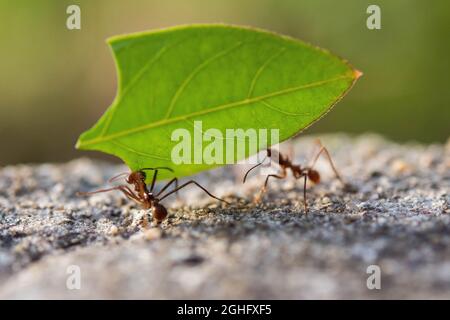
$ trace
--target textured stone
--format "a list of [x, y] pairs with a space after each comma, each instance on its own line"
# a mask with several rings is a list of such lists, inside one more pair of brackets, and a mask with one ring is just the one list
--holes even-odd
[[[80, 159], [64, 164], [19, 165], [3, 167], [0, 171], [0, 298], [298, 298], [450, 298], [450, 147], [441, 145], [396, 144], [371, 135], [354, 138], [343, 135], [323, 136], [322, 142], [328, 147], [341, 174], [353, 188], [344, 188], [334, 179], [326, 161], [320, 161], [317, 167], [323, 176], [321, 184], [308, 187], [309, 215], [303, 213], [302, 183], [291, 178], [281, 181], [272, 181], [262, 203], [254, 204], [252, 200], [263, 182], [263, 176], [254, 174], [244, 186], [241, 181], [244, 165], [228, 166], [193, 177], [215, 194], [227, 198], [231, 205], [220, 204], [192, 186], [180, 192], [181, 198], [169, 197], [162, 202], [170, 208], [169, 218], [157, 229], [143, 229], [140, 222], [148, 215], [117, 192], [100, 194], [86, 198], [75, 197], [75, 192], [100, 188], [113, 175], [126, 169], [122, 166]], [[367, 267], [373, 264], [381, 266], [381, 290], [370, 290], [366, 287]], [[295, 140], [294, 147], [297, 161], [303, 163], [313, 148], [312, 137]], [[81, 290], [69, 290], [66, 286], [69, 265], [78, 265], [81, 271]]]

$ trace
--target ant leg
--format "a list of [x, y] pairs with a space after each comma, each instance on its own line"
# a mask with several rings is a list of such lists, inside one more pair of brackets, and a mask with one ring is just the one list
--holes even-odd
[[172, 169], [168, 167], [150, 167], [146, 168], [142, 168], [139, 170], [144, 171], [150, 170], [155, 172], [154, 173], [151, 184], [151, 187], [149, 192], [151, 192], [154, 190], [155, 184], [157, 180], [158, 169], [159, 170], [167, 170], [171, 172], [174, 172], [173, 169]]
[[168, 196], [189, 185], [190, 184], [194, 184], [201, 189], [211, 197], [215, 199], [226, 203], [228, 204], [230, 203], [213, 195], [206, 189], [195, 181], [193, 180], [191, 180], [187, 182], [167, 193], [159, 199], [161, 201]]
[[[179, 185], [178, 180], [179, 179], [175, 179], [175, 189], [177, 189]], [[177, 200], [180, 200], [180, 196], [178, 191], [174, 192], [176, 193], [176, 196]]]
[[84, 196], [91, 195], [99, 193], [107, 192], [116, 190], [120, 191], [125, 194], [128, 198], [137, 202], [142, 205], [142, 203], [138, 196], [131, 191], [127, 186], [123, 186], [118, 186], [110, 188], [97, 190], [98, 191], [86, 192], [77, 192], [78, 197], [79, 196]]
[[303, 191], [304, 199], [304, 206], [305, 214], [309, 213], [308, 212], [308, 208], [306, 196], [306, 191], [307, 179], [307, 175], [304, 175], [304, 187]]
[[345, 184], [343, 180], [338, 172], [326, 147], [324, 147], [321, 143], [319, 139], [318, 140], [317, 138], [316, 143], [318, 143], [320, 147], [320, 149], [313, 160], [311, 165], [310, 166], [311, 170], [313, 168], [317, 161], [320, 155], [323, 153], [325, 154], [330, 165], [335, 174], [336, 178], [343, 184]]
[[142, 168], [138, 170], [141, 171], [155, 171], [152, 182], [152, 185], [150, 193], [153, 190], [155, 182], [156, 182], [157, 171], [160, 170], [167, 170], [171, 172], [174, 172], [173, 169], [172, 169], [168, 167], [148, 167], [146, 168]]
[[[178, 179], [176, 178], [174, 178], [168, 182], [156, 195], [157, 199], [172, 183], [175, 183], [175, 189], [178, 188]], [[177, 193], [177, 198], [178, 196], [178, 191]]]
[[152, 192], [154, 188], [158, 172], [158, 169], [155, 169], [151, 184], [151, 187], [149, 192]]
[[128, 198], [137, 202], [140, 204], [143, 204], [142, 200], [140, 199], [138, 195], [137, 195], [127, 186], [118, 186], [119, 190], [123, 192]]
[[265, 181], [264, 188], [265, 189], [266, 189], [268, 182], [269, 178], [271, 177], [279, 179], [284, 179], [286, 176], [286, 170], [282, 170], [282, 173], [279, 175], [271, 174], [267, 176]]
[[[127, 186], [119, 186], [119, 190], [123, 192], [127, 198], [128, 198], [135, 201], [136, 202], [141, 205], [144, 205], [145, 203], [144, 201], [140, 199], [138, 195], [137, 195]], [[140, 225], [145, 229], [149, 228], [148, 227], [148, 219], [147, 215], [144, 215], [141, 220]]]
[[278, 179], [283, 179], [286, 177], [287, 173], [285, 168], [282, 168], [282, 170], [280, 174], [270, 174], [266, 177], [264, 185], [261, 189], [259, 193], [255, 198], [255, 202], [260, 202], [264, 193], [266, 192], [269, 179], [271, 177]]
[[[134, 193], [128, 186], [123, 186], [123, 185], [117, 187], [119, 191], [123, 192], [125, 196], [131, 200], [133, 200], [140, 205], [143, 205], [144, 203], [139, 197], [139, 196]], [[144, 215], [140, 223], [144, 229], [147, 229], [148, 225], [148, 219], [146, 215]]]

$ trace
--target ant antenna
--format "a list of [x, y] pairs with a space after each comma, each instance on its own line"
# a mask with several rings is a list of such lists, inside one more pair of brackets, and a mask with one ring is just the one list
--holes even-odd
[[113, 187], [111, 188], [103, 189], [95, 191], [87, 192], [77, 192], [76, 195], [79, 196], [86, 196], [95, 194], [100, 193], [108, 192], [111, 191], [116, 190], [119, 188], [117, 187]]
[[129, 172], [125, 172], [121, 173], [113, 177], [108, 180], [109, 183], [113, 182], [124, 176], [130, 175], [129, 174]]
[[149, 168], [144, 168], [138, 169], [143, 171], [150, 170], [157, 170], [162, 169], [167, 170], [171, 172], [174, 172], [174, 170], [168, 167], [147, 167]]
[[248, 175], [250, 172], [251, 171], [264, 163], [264, 161], [268, 158], [270, 150], [271, 149], [267, 149], [267, 153], [268, 155], [266, 155], [262, 161], [249, 169], [244, 176], [243, 181], [243, 183], [245, 183]]
[[262, 165], [262, 164], [265, 160], [268, 157], [264, 157], [266, 158], [261, 162], [252, 167], [248, 170], [244, 176], [243, 181], [243, 183], [245, 183], [248, 175], [250, 172], [251, 171], [261, 165]]

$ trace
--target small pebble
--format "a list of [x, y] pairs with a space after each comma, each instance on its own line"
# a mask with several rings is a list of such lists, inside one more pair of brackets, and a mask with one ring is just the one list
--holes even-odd
[[110, 228], [110, 229], [109, 233], [113, 236], [114, 236], [118, 235], [119, 231], [118, 227], [114, 225]]
[[144, 231], [144, 235], [145, 239], [150, 241], [153, 240], [158, 239], [161, 237], [162, 233], [161, 229], [158, 227], [152, 227]]
[[395, 174], [402, 174], [413, 171], [412, 170], [412, 166], [403, 160], [399, 159], [397, 159], [391, 164], [391, 168]]

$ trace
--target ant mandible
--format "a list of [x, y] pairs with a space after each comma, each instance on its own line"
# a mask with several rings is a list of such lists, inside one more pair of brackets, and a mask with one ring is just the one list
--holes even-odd
[[320, 183], [320, 175], [318, 171], [314, 169], [314, 167], [319, 157], [323, 152], [326, 156], [328, 161], [338, 180], [345, 186], [345, 184], [335, 167], [328, 151], [321, 143], [320, 140], [316, 140], [316, 142], [320, 148], [310, 165], [303, 167], [300, 165], [296, 165], [292, 163], [292, 159], [279, 153], [276, 151], [269, 148], [267, 150], [267, 156], [259, 163], [248, 170], [244, 177], [243, 182], [244, 184], [250, 171], [261, 165], [265, 160], [267, 158], [272, 158], [272, 156], [277, 155], [279, 159], [277, 163], [281, 171], [277, 174], [271, 174], [267, 175], [264, 185], [255, 200], [259, 201], [267, 188], [268, 182], [270, 177], [278, 179], [282, 179], [286, 178], [288, 169], [290, 169], [295, 179], [304, 178], [303, 194], [305, 214], [308, 210], [306, 195], [306, 185], [308, 179], [315, 184]]
[[[167, 170], [173, 172], [173, 170], [167, 167], [156, 167], [154, 168], [144, 168], [128, 173], [121, 173], [108, 180], [108, 182], [112, 182], [122, 177], [126, 176], [125, 181], [134, 187], [134, 192], [128, 185], [120, 185], [115, 187], [88, 192], [80, 192], [76, 193], [83, 196], [116, 190], [120, 191], [128, 198], [138, 203], [144, 209], [151, 209], [153, 221], [159, 224], [166, 218], [168, 214], [167, 209], [159, 202], [161, 201], [170, 195], [191, 184], [194, 184], [201, 189], [211, 197], [218, 200], [229, 204], [228, 202], [213, 195], [202, 186], [192, 179], [178, 187], [178, 180], [176, 177], [170, 180], [158, 193], [154, 194], [153, 192], [157, 178], [158, 170]], [[151, 183], [150, 190], [145, 182], [147, 176], [145, 171], [154, 171], [153, 177]], [[175, 188], [163, 195], [163, 192], [175, 182]]]

